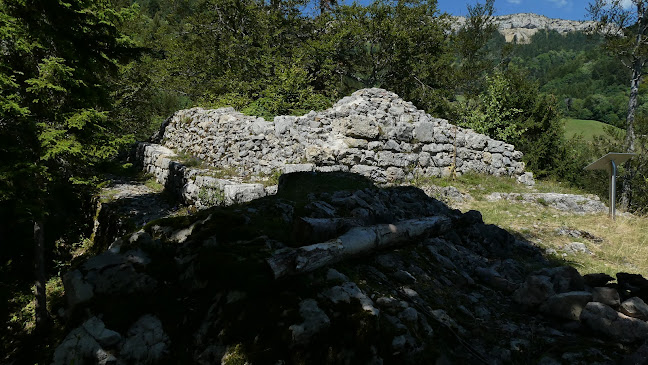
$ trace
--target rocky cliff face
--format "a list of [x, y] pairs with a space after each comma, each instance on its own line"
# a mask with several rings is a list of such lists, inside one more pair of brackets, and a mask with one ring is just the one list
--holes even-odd
[[[579, 31], [587, 32], [592, 30], [596, 22], [590, 21], [578, 21], [548, 18], [548, 17], [531, 13], [519, 13], [494, 17], [494, 22], [497, 26], [500, 33], [505, 37], [507, 42], [529, 43], [532, 36], [540, 30], [552, 30], [562, 34]], [[454, 17], [453, 29], [458, 29], [464, 25], [467, 21], [465, 17]]]

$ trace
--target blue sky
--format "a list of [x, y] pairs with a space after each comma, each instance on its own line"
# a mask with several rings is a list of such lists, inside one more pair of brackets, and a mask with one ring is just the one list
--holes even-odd
[[[590, 1], [586, 0], [495, 0], [496, 15], [502, 15], [527, 12], [539, 14], [552, 18], [556, 18], [574, 20], [589, 20], [586, 10]], [[466, 4], [475, 4], [476, 0], [438, 0], [438, 7], [442, 12], [446, 12], [452, 15], [467, 15]]]

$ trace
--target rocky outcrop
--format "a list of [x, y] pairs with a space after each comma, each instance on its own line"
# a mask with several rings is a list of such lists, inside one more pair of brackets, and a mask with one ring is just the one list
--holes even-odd
[[[620, 273], [617, 283], [609, 284], [611, 276], [591, 275], [584, 278], [572, 267], [550, 267], [537, 247], [483, 221], [479, 212], [454, 210], [413, 187], [376, 188], [367, 178], [353, 174], [306, 172], [281, 176], [276, 195], [238, 205], [213, 207], [188, 216], [166, 218], [149, 223], [142, 230], [117, 239], [106, 252], [81, 262], [64, 279], [68, 303], [68, 329], [54, 355], [54, 363], [150, 364], [163, 363], [404, 363], [522, 363], [540, 353], [547, 364], [559, 359], [571, 364], [615, 363], [639, 347], [647, 336], [643, 302], [627, 295], [644, 295], [645, 282], [639, 277]], [[600, 347], [601, 338], [624, 345]]]
[[543, 206], [552, 207], [559, 210], [577, 214], [603, 213], [608, 211], [607, 206], [601, 202], [599, 197], [595, 195], [580, 195], [552, 193], [501, 193], [495, 192], [485, 198], [489, 201], [508, 200], [523, 203], [529, 203]]
[[104, 365], [133, 363], [138, 364], [155, 364], [166, 354], [168, 338], [159, 319], [152, 315], [144, 315], [133, 324], [124, 337], [117, 332], [106, 328], [104, 322], [95, 316], [87, 320], [80, 326], [71, 331], [57, 348], [54, 354], [52, 365], [87, 364], [93, 364]]
[[[136, 160], [170, 190], [178, 193], [187, 202], [192, 203], [201, 200], [200, 195], [223, 201], [235, 200], [242, 201], [272, 193], [259, 183], [243, 185], [240, 176], [262, 181], [265, 177], [286, 173], [304, 171], [332, 172], [337, 171], [358, 173], [380, 183], [390, 183], [413, 179], [418, 176], [446, 176], [471, 172], [513, 177], [530, 186], [534, 183], [532, 175], [524, 170], [521, 153], [511, 145], [451, 124], [446, 120], [435, 118], [400, 98], [396, 94], [380, 89], [362, 89], [339, 101], [328, 110], [309, 113], [303, 116], [277, 116], [272, 123], [261, 118], [243, 115], [230, 108], [207, 110], [199, 108], [178, 111], [166, 121], [152, 143], [138, 145]], [[202, 164], [204, 168], [192, 167], [175, 153], [191, 156], [192, 161]], [[225, 169], [232, 178], [218, 178]]]
[[[540, 30], [555, 31], [562, 34], [579, 31], [586, 32], [591, 32], [596, 24], [594, 21], [579, 21], [549, 18], [545, 16], [531, 13], [520, 13], [508, 15], [495, 16], [493, 20], [499, 31], [505, 38], [507, 42], [515, 42], [523, 44], [530, 42], [532, 36]], [[453, 17], [453, 21], [452, 26], [453, 30], [457, 30], [466, 24], [467, 18], [463, 17]]]
[[96, 208], [92, 236], [93, 246], [105, 249], [113, 242], [115, 238], [137, 229], [150, 221], [171, 215], [180, 209], [179, 204], [172, 204], [169, 199], [164, 197], [161, 191], [156, 191], [140, 181], [121, 180], [114, 180], [101, 190], [96, 200]]
[[571, 327], [577, 327], [581, 325], [594, 332], [614, 341], [624, 343], [642, 342], [648, 340], [648, 307], [642, 299], [637, 297], [630, 297], [632, 293], [625, 291], [619, 292], [616, 288], [628, 286], [627, 281], [644, 282], [644, 278], [639, 275], [632, 275], [621, 273], [617, 274], [619, 284], [607, 284], [613, 278], [605, 274], [590, 274], [582, 278], [574, 268], [566, 267], [553, 269], [543, 269], [531, 274], [513, 295], [513, 299], [527, 310], [533, 311], [538, 310], [546, 316], [571, 322]]

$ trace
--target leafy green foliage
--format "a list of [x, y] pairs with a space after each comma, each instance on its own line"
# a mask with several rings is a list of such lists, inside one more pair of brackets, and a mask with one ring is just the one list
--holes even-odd
[[463, 117], [462, 124], [490, 137], [513, 144], [525, 154], [525, 161], [529, 169], [539, 176], [555, 175], [564, 155], [562, 142], [563, 134], [563, 127], [555, 98], [540, 94], [536, 86], [527, 80], [524, 74], [517, 70], [511, 69], [506, 72], [498, 71], [486, 78], [486, 89], [477, 100], [470, 100], [460, 105], [460, 112]]
[[332, 101], [363, 87], [383, 87], [394, 91], [423, 108], [444, 113], [447, 109], [446, 99], [452, 96], [453, 73], [449, 49], [446, 19], [439, 16], [435, 1], [379, 1], [367, 6], [326, 4], [327, 11], [312, 19], [304, 15], [301, 1], [270, 2], [219, 0], [197, 0], [179, 3], [170, 0], [140, 2], [142, 12], [124, 20], [119, 26], [146, 50], [143, 57], [123, 68], [123, 105], [129, 113], [119, 112], [120, 119], [129, 120], [124, 126], [140, 136], [148, 136], [153, 130], [153, 121], [158, 123], [175, 110], [193, 105], [212, 107], [232, 106], [246, 113], [270, 118], [280, 114], [300, 114], [329, 107]]
[[517, 95], [513, 92], [511, 83], [502, 73], [498, 73], [493, 76], [486, 78], [487, 85], [484, 93], [479, 96], [478, 100], [478, 104], [476, 108], [469, 104], [465, 105], [466, 114], [463, 123], [476, 131], [476, 132], [488, 135], [496, 139], [512, 143], [516, 142], [522, 135], [525, 131], [525, 127], [519, 120], [524, 112], [523, 105], [518, 105]]

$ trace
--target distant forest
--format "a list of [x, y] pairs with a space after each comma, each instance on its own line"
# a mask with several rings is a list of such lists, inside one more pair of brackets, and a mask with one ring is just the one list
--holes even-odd
[[[602, 39], [595, 35], [588, 35], [581, 32], [573, 32], [563, 36], [554, 31], [541, 30], [534, 35], [530, 44], [517, 45], [511, 52], [511, 63], [527, 70], [529, 77], [539, 83], [541, 92], [555, 95], [559, 101], [560, 109], [564, 116], [580, 119], [592, 119], [623, 128], [628, 106], [630, 70], [623, 66], [618, 60], [601, 49]], [[646, 96], [640, 93], [640, 114], [646, 115]], [[502, 37], [496, 37], [496, 43], [501, 46], [504, 41]]]

